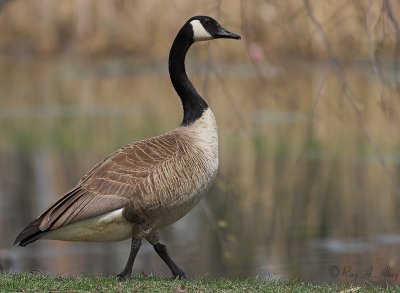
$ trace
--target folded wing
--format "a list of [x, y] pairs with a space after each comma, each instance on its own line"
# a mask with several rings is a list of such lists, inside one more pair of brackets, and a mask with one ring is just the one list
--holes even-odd
[[153, 185], [150, 189], [156, 189], [154, 175], [162, 165], [176, 157], [179, 151], [179, 146], [177, 139], [173, 133], [141, 141], [125, 147], [108, 156], [85, 175], [79, 182], [77, 186], [62, 197], [31, 223], [17, 236], [15, 244], [24, 246], [40, 238], [48, 231], [53, 230], [77, 221], [93, 217], [122, 208], [131, 200], [138, 196], [147, 196], [148, 186]]

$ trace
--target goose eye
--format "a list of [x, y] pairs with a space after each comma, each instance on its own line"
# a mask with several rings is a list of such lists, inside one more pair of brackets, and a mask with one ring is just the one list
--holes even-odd
[[211, 23], [210, 19], [205, 19], [204, 22], [207, 26], [208, 25]]

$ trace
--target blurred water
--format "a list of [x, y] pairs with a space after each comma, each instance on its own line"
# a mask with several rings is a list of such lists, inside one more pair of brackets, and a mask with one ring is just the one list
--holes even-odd
[[[399, 113], [392, 81], [381, 83], [366, 66], [351, 66], [346, 72], [352, 95], [362, 113], [362, 122], [378, 149], [371, 147], [354, 113], [341, 95], [342, 90], [327, 65], [278, 61], [272, 69], [265, 65], [262, 76], [255, 74], [250, 65], [216, 65], [210, 70], [208, 83], [204, 80], [206, 69], [189, 62], [189, 74], [210, 103], [219, 124], [221, 167], [215, 184], [205, 200], [179, 222], [161, 231], [161, 238], [178, 264], [191, 276], [226, 277], [259, 277], [265, 279], [295, 279], [317, 282], [364, 282], [399, 284], [399, 202], [396, 190], [400, 172], [398, 123]], [[0, 246], [0, 269], [15, 271], [35, 270], [64, 275], [91, 274], [116, 274], [122, 269], [128, 256], [130, 240], [119, 243], [74, 243], [39, 241], [25, 248], [12, 248], [15, 236], [50, 203], [72, 187], [87, 170], [108, 153], [132, 141], [165, 132], [177, 126], [181, 118], [181, 106], [173, 91], [164, 65], [147, 66], [135, 60], [84, 60], [74, 59], [34, 60], [27, 58], [0, 58]], [[149, 244], [144, 244], [134, 265], [134, 271], [168, 277], [170, 273]], [[384, 97], [377, 94], [382, 87], [387, 91]]]

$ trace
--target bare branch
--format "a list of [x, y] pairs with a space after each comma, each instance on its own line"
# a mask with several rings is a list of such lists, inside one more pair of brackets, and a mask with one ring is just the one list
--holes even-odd
[[316, 107], [319, 101], [321, 96], [322, 96], [322, 90], [324, 86], [327, 76], [326, 72], [322, 78], [320, 83], [316, 94], [314, 100], [312, 107], [311, 118], [310, 120], [314, 122], [315, 116]]
[[372, 139], [364, 122], [361, 113], [358, 108], [353, 98], [350, 94], [350, 90], [345, 79], [344, 80], [342, 72], [338, 63], [334, 57], [333, 52], [324, 30], [321, 25], [315, 17], [313, 13], [311, 4], [309, 0], [304, 0], [304, 1], [308, 15], [311, 21], [316, 28], [323, 41], [324, 45], [328, 52], [329, 57], [329, 61], [334, 73], [337, 80], [341, 88], [343, 95], [350, 105], [365, 136], [368, 142], [377, 158], [392, 184], [396, 194], [400, 199], [400, 189], [397, 180], [392, 176], [385, 160], [377, 145]]
[[[373, 62], [373, 68], [374, 72], [377, 77], [379, 84], [379, 86], [381, 102], [386, 114], [388, 115], [387, 107], [385, 102], [384, 93], [384, 85], [383, 74], [382, 69], [378, 62], [377, 55], [378, 46], [375, 38], [373, 30], [374, 26], [371, 23], [370, 19], [371, 19], [370, 15], [371, 13], [370, 8], [371, 10], [371, 3], [369, 0], [369, 3], [367, 11], [365, 14], [365, 23], [368, 39], [369, 40], [370, 56]], [[378, 19], [377, 23], [380, 20]]]
[[394, 68], [393, 72], [394, 78], [396, 85], [397, 94], [400, 99], [400, 83], [396, 75], [396, 73], [399, 68], [400, 47], [400, 27], [398, 22], [396, 18], [394, 17], [393, 12], [392, 4], [390, 0], [384, 0], [386, 14], [387, 14], [395, 30], [396, 38], [395, 48], [394, 53]]

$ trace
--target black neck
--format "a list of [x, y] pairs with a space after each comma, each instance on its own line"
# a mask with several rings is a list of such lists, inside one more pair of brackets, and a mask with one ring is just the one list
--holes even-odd
[[191, 45], [193, 44], [191, 28], [186, 24], [179, 32], [176, 37], [171, 48], [169, 58], [169, 72], [172, 83], [182, 102], [184, 114], [183, 120], [181, 125], [189, 125], [198, 119], [208, 107], [207, 103], [200, 96], [187, 76], [184, 63], [186, 54]]

